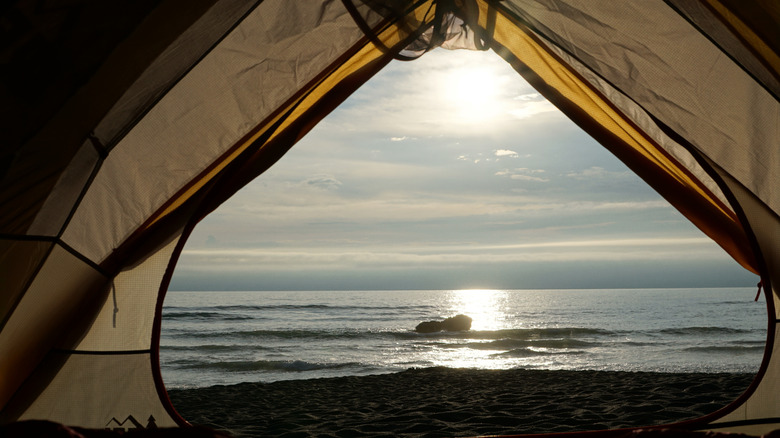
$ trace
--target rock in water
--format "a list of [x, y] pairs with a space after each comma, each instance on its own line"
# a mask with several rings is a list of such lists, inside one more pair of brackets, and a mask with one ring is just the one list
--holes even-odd
[[465, 331], [470, 330], [472, 322], [472, 318], [462, 314], [460, 314], [453, 317], [447, 318], [442, 322], [442, 329], [446, 331]]
[[446, 318], [444, 321], [430, 321], [422, 322], [416, 326], [415, 331], [421, 333], [431, 333], [441, 331], [465, 331], [470, 330], [473, 319], [465, 315], [460, 314], [453, 317]]
[[442, 322], [438, 321], [429, 321], [425, 322], [422, 322], [416, 326], [415, 331], [421, 333], [430, 333], [437, 332], [442, 330]]

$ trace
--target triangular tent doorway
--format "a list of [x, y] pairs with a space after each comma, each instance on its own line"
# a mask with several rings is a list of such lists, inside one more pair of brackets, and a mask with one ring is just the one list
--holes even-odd
[[[780, 11], [773, 2], [670, 0], [664, 2], [616, 3], [537, 1], [302, 2], [172, 1], [32, 5], [21, 0], [4, 9], [3, 136], [0, 232], [0, 401], [2, 422], [38, 418], [101, 429], [113, 418], [155, 418], [157, 426], [174, 426], [180, 421], [167, 401], [157, 365], [161, 302], [178, 255], [194, 224], [272, 164], [326, 114], [394, 58], [412, 58], [435, 45], [493, 49], [566, 114], [625, 163], [749, 271], [761, 275], [771, 316], [775, 314], [776, 285], [780, 274], [780, 192], [774, 175], [780, 168], [780, 82], [777, 27]], [[761, 433], [780, 425], [780, 365], [772, 356], [776, 321], [771, 317], [766, 359], [756, 384], [733, 406], [690, 427]], [[113, 318], [118, 308], [129, 318]]]

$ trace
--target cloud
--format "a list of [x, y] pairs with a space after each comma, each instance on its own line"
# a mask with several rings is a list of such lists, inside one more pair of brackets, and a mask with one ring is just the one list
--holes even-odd
[[329, 190], [338, 189], [342, 184], [342, 182], [332, 176], [328, 175], [316, 175], [306, 179], [301, 182], [307, 186], [314, 187], [325, 190]]
[[521, 101], [522, 103], [509, 110], [508, 113], [517, 119], [523, 120], [524, 119], [529, 119], [542, 114], [549, 113], [557, 113], [558, 109], [554, 105], [547, 101]]
[[404, 141], [410, 138], [406, 136], [402, 136], [400, 137], [392, 137], [389, 139], [393, 142], [397, 142]]
[[629, 175], [629, 171], [618, 171], [620, 172], [606, 170], [602, 167], [597, 166], [593, 166], [578, 172], [572, 172], [566, 173], [566, 176], [572, 178], [579, 180], [592, 179], [599, 179], [620, 177], [624, 177]]
[[539, 176], [534, 176], [546, 172], [542, 169], [516, 168], [511, 170], [507, 169], [504, 169], [495, 173], [494, 175], [499, 176], [508, 176], [511, 180], [516, 180], [538, 182], [549, 182], [549, 179]]
[[527, 102], [529, 101], [542, 102], [547, 100], [539, 93], [533, 92], [535, 93], [527, 93], [519, 95], [514, 98], [516, 100], [525, 101]]
[[545, 178], [532, 176], [530, 175], [517, 174], [513, 174], [509, 177], [514, 180], [530, 181], [537, 182], [549, 182], [549, 179]]
[[638, 238], [562, 241], [512, 244], [480, 245], [428, 245], [395, 247], [390, 245], [357, 249], [345, 249], [341, 247], [265, 249], [246, 249], [238, 248], [186, 250], [182, 253], [182, 264], [192, 269], [203, 269], [211, 271], [259, 271], [297, 270], [304, 266], [310, 270], [345, 269], [390, 269], [425, 266], [434, 268], [458, 265], [480, 265], [498, 263], [531, 262], [626, 261], [686, 260], [692, 258], [699, 260], [721, 260], [724, 256], [708, 238], [660, 238]]
[[500, 149], [494, 151], [495, 156], [500, 157], [507, 157], [516, 158], [519, 156], [517, 152], [510, 150], [504, 149]]
[[595, 202], [579, 203], [575, 204], [584, 208], [592, 210], [630, 210], [632, 211], [648, 209], [672, 209], [671, 205], [666, 200], [653, 200], [649, 201], [627, 201], [605, 202]]

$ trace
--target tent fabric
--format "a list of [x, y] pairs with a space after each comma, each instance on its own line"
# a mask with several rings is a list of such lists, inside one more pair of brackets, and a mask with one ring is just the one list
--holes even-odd
[[[739, 4], [732, 1], [726, 2], [703, 2], [692, 0], [676, 0], [667, 2], [721, 47], [772, 93], [775, 97], [780, 96], [780, 77], [776, 74], [780, 69], [780, 59], [773, 50], [780, 42], [777, 38], [776, 23], [780, 17], [772, 14], [772, 4], [766, 1], [756, 1]], [[740, 19], [735, 13], [745, 16]], [[746, 24], [745, 19], [754, 21]], [[765, 23], [757, 23], [757, 19]]]
[[780, 6], [771, 1], [689, 0], [609, 2], [542, 0], [349, 0], [320, 2], [172, 0], [106, 3], [93, 1], [48, 2], [45, 7], [19, 0], [0, 12], [8, 37], [0, 47], [3, 138], [0, 170], [0, 423], [39, 418], [81, 427], [104, 428], [114, 418], [153, 418], [159, 427], [186, 424], [168, 403], [157, 360], [162, 302], [180, 251], [197, 222], [271, 165], [341, 102], [393, 59], [412, 59], [435, 47], [493, 49], [553, 103], [632, 169], [745, 268], [761, 276], [769, 313], [766, 355], [756, 382], [737, 402], [712, 416], [685, 424], [686, 428], [762, 434], [780, 426], [780, 364], [774, 357], [780, 274], [780, 191], [775, 176], [780, 168], [780, 65], [778, 61]]
[[[4, 110], [4, 131], [9, 136], [4, 142], [1, 163], [4, 185], [16, 190], [4, 190], [0, 199], [4, 214], [0, 223], [0, 233], [24, 233], [53, 186], [66, 169], [77, 150], [88, 143], [89, 136], [108, 109], [154, 58], [197, 19], [208, 7], [209, 1], [125, 2], [110, 5], [86, 1], [38, 6], [33, 2], [19, 1], [4, 9], [4, 19], [14, 43], [3, 47], [5, 79], [2, 83]], [[99, 154], [104, 153], [98, 142], [89, 141]], [[17, 123], [14, 114], [19, 114], [25, 119], [25, 123]], [[47, 156], [48, 160], [35, 159], [41, 155]]]

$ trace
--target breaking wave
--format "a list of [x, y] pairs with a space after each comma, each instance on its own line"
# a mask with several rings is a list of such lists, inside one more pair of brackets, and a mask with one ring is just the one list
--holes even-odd
[[255, 372], [259, 371], [268, 372], [301, 372], [323, 370], [332, 370], [356, 367], [360, 367], [361, 363], [315, 363], [299, 360], [257, 360], [253, 361], [249, 360], [238, 360], [234, 361], [216, 361], [212, 362], [196, 361], [175, 361], [170, 364], [180, 368], [232, 372]]
[[576, 355], [583, 354], [586, 352], [575, 350], [551, 351], [541, 351], [529, 348], [522, 348], [518, 349], [514, 349], [507, 351], [493, 354], [492, 357], [513, 358], [522, 358], [542, 356], [564, 355]]

